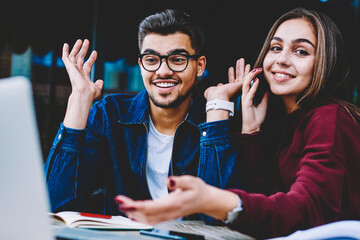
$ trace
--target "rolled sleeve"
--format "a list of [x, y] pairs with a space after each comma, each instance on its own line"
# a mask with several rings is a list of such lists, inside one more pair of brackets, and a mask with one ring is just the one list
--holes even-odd
[[230, 185], [231, 187], [235, 182], [237, 187], [240, 182], [239, 178], [235, 179], [233, 177], [237, 157], [237, 153], [232, 144], [230, 132], [231, 132], [231, 120], [225, 120], [199, 124], [200, 136], [200, 145], [201, 147], [199, 163], [198, 176], [203, 179], [207, 183], [217, 187], [224, 188], [229, 187], [230, 178], [234, 180]]
[[[201, 149], [199, 162], [198, 177], [202, 178], [207, 184], [224, 189], [229, 188], [241, 188], [241, 182], [238, 165], [236, 164], [237, 160], [237, 152], [233, 145], [233, 130], [232, 126], [233, 122], [230, 120], [219, 121], [199, 124], [200, 136], [200, 145]], [[221, 224], [222, 222], [205, 215], [201, 215], [201, 218], [206, 222], [212, 224]]]
[[60, 127], [56, 135], [49, 153], [48, 158], [44, 165], [44, 171], [45, 171], [51, 204], [52, 211], [58, 211], [75, 200], [78, 196], [77, 192], [78, 184], [78, 178], [79, 156], [85, 144], [85, 140], [86, 130], [80, 130], [68, 128], [61, 123]]
[[229, 141], [230, 133], [230, 120], [221, 120], [223, 121], [209, 122], [203, 123], [199, 125], [200, 135], [200, 144], [205, 145], [211, 145], [215, 143], [213, 142], [223, 141], [227, 142]]
[[79, 130], [77, 129], [68, 128], [63, 125], [63, 123], [61, 123], [59, 129], [53, 142], [53, 146], [54, 148], [63, 147], [75, 150], [75, 151], [83, 148], [85, 141], [86, 129]]

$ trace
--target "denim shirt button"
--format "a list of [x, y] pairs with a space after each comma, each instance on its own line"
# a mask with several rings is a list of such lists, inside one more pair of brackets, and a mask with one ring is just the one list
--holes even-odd
[[203, 138], [204, 137], [207, 135], [206, 131], [203, 131], [202, 134]]
[[59, 134], [58, 137], [58, 139], [61, 139], [62, 134]]

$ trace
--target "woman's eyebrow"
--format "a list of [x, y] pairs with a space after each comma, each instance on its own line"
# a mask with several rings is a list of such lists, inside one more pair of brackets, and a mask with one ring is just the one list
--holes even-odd
[[[304, 42], [310, 44], [314, 49], [315, 47], [315, 45], [309, 40], [305, 38], [300, 38], [290, 41], [293, 43], [302, 43]], [[279, 37], [274, 37], [270, 40], [273, 41], [273, 40], [283, 42], [283, 39]]]
[[300, 39], [296, 39], [291, 42], [296, 43], [303, 43], [304, 42], [309, 44], [315, 48], [315, 46], [310, 40], [303, 38], [298, 38]]
[[279, 37], [273, 37], [270, 42], [275, 41], [283, 42], [283, 39]]

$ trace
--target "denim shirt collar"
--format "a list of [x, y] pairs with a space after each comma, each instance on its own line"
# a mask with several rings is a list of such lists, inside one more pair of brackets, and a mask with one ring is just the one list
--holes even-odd
[[148, 95], [145, 89], [144, 89], [140, 92], [133, 98], [127, 111], [124, 115], [120, 117], [118, 122], [124, 124], [141, 124], [148, 120], [149, 106], [149, 100]]
[[[133, 99], [128, 109], [127, 113], [120, 117], [118, 122], [124, 124], [139, 124], [148, 123], [148, 118], [150, 109], [149, 104], [149, 98], [146, 89], [144, 89], [136, 95]], [[197, 126], [205, 121], [205, 102], [206, 104], [205, 98], [198, 95], [195, 90], [192, 97], [191, 105], [186, 119], [184, 120], [195, 126]]]

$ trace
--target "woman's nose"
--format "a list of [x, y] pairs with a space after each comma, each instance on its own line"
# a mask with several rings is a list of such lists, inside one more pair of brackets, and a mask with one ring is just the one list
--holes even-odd
[[290, 51], [288, 50], [284, 50], [280, 52], [277, 57], [276, 62], [278, 64], [284, 66], [289, 66], [291, 61], [290, 56]]

